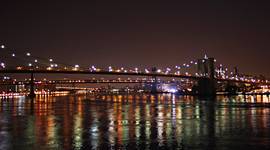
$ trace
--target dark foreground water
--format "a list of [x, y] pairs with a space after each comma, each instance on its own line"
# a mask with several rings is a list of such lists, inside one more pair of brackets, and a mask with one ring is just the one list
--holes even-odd
[[23, 97], [6, 100], [0, 100], [0, 149], [68, 149], [205, 149], [209, 150], [214, 149], [228, 150], [235, 149], [270, 149], [270, 109], [268, 105], [259, 105], [255, 104], [269, 103], [269, 97], [258, 98], [250, 97], [244, 99], [241, 97], [217, 97], [214, 101], [209, 99], [199, 99], [195, 97], [185, 96], [177, 96], [168, 94], [155, 96], [147, 95], [129, 95], [69, 96], [39, 97], [33, 103], [28, 99]]

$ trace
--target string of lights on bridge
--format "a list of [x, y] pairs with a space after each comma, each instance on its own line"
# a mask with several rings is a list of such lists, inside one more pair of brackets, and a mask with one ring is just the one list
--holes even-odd
[[[2, 51], [8, 52], [8, 57], [9, 57], [27, 62], [24, 66], [22, 65], [15, 66], [17, 70], [30, 70], [28, 69], [35, 70], [65, 70], [80, 71], [99, 72], [101, 71], [125, 73], [151, 73], [156, 72], [154, 73], [160, 74], [171, 75], [169, 74], [178, 75], [192, 76], [203, 77], [208, 76], [208, 74], [203, 74], [191, 70], [197, 68], [199, 64], [196, 60], [192, 60], [188, 62], [178, 65], [173, 66], [175, 67], [157, 68], [142, 68], [134, 67], [130, 69], [123, 67], [118, 67], [108, 66], [108, 68], [100, 68], [95, 65], [91, 65], [88, 67], [83, 67], [78, 64], [73, 65], [62, 63], [58, 63], [52, 58], [46, 58], [38, 57], [33, 55], [29, 52], [21, 53], [16, 53], [9, 48], [2, 44], [0, 47]], [[255, 76], [242, 75], [236, 74], [232, 71], [229, 71], [228, 67], [223, 64], [219, 64], [215, 69], [215, 78], [227, 79], [250, 82], [264, 82], [268, 83], [268, 80], [257, 79]], [[5, 69], [10, 69], [7, 64], [3, 61], [0, 62], [0, 68]], [[205, 55], [201, 62], [203, 62], [209, 58]], [[214, 61], [217, 65], [217, 61], [215, 58]]]

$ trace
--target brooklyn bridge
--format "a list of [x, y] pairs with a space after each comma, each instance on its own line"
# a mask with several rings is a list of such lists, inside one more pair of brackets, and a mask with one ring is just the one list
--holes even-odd
[[[160, 68], [154, 66], [149, 68], [127, 67], [114, 67], [110, 66], [101, 68], [94, 65], [90, 65], [87, 67], [76, 64], [72, 65], [67, 63], [60, 63], [52, 58], [44, 58], [39, 56], [35, 56], [28, 52], [18, 53], [13, 52], [3, 44], [1, 47], [2, 54], [1, 59], [1, 67], [0, 72], [2, 75], [3, 80], [1, 81], [0, 86], [5, 87], [3, 91], [4, 93], [8, 93], [11, 89], [8, 87], [19, 85], [23, 85], [27, 86], [28, 95], [33, 98], [35, 97], [38, 86], [47, 85], [53, 85], [67, 87], [62, 85], [70, 85], [74, 86], [84, 84], [99, 84], [103, 83], [108, 84], [139, 84], [144, 86], [148, 85], [148, 91], [152, 93], [162, 92], [161, 88], [163, 84], [170, 85], [177, 85], [174, 90], [168, 92], [178, 93], [182, 90], [181, 94], [208, 95], [216, 95], [217, 93], [230, 94], [250, 94], [250, 93], [264, 88], [268, 88], [270, 82], [264, 76], [252, 75], [240, 72], [236, 66], [230, 67], [217, 61], [217, 59], [205, 55], [204, 57], [192, 60], [182, 64], [174, 65], [172, 67]], [[79, 77], [79, 79], [68, 79], [62, 77], [58, 79], [46, 79], [46, 76], [52, 75], [90, 75], [92, 78]], [[24, 80], [15, 78], [20, 74], [24, 74], [25, 78]], [[269, 95], [269, 91], [265, 92], [261, 90], [260, 94], [265, 94]], [[42, 75], [44, 79], [35, 77], [41, 75]]]

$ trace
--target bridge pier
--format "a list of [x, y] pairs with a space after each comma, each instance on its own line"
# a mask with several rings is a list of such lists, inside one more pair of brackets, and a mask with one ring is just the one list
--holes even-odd
[[216, 94], [216, 81], [213, 79], [200, 79], [199, 81], [198, 79], [198, 84], [197, 93], [198, 95], [207, 96], [215, 96]]
[[32, 99], [35, 98], [36, 94], [35, 95], [34, 83], [35, 85], [34, 80], [34, 74], [35, 73], [31, 72], [31, 76], [30, 85], [30, 92], [28, 96]]
[[151, 93], [155, 94], [155, 93], [159, 92], [157, 90], [157, 79], [155, 75], [154, 78], [153, 76], [154, 81], [151, 86]]
[[[151, 86], [151, 92], [152, 94], [156, 94], [158, 92], [157, 89], [157, 77], [156, 76], [152, 76], [152, 78], [154, 81]], [[156, 67], [153, 67], [152, 70], [153, 73], [156, 73], [157, 70]]]
[[208, 58], [206, 55], [204, 59], [199, 59], [198, 62], [198, 72], [201, 74], [205, 75], [206, 78], [199, 79], [198, 82], [197, 89], [196, 93], [199, 95], [206, 96], [215, 96], [216, 94], [216, 88], [215, 71], [215, 62], [214, 58]]

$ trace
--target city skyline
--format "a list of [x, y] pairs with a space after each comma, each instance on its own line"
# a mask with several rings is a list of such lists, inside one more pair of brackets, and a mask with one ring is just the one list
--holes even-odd
[[167, 3], [158, 1], [152, 2], [108, 2], [68, 3], [52, 2], [54, 3], [45, 2], [41, 3], [28, 1], [29, 2], [4, 2], [0, 11], [2, 20], [0, 42], [17, 51], [28, 51], [36, 55], [40, 55], [48, 57], [52, 57], [62, 62], [68, 62], [72, 64], [78, 63], [84, 65], [111, 66], [130, 66], [149, 67], [154, 66], [165, 67], [183, 63], [191, 59], [199, 58], [206, 53], [216, 58], [221, 62], [230, 66], [238, 66], [241, 72], [260, 75], [261, 74], [269, 77], [270, 73], [264, 66], [270, 63], [268, 57], [270, 53], [268, 42], [269, 25], [270, 21], [266, 19], [270, 16], [268, 8], [267, 2], [254, 3], [248, 2], [243, 3], [237, 2], [214, 2], [210, 3], [174, 2]]
[[117, 0], [111, 1], [92, 0], [83, 2], [79, 1], [24, 1], [15, 0], [0, 2], [0, 149], [190, 149], [231, 149], [270, 149], [270, 71], [267, 67], [270, 63], [270, 37], [270, 2], [266, 1], [182, 1], [149, 0], [145, 1]]

